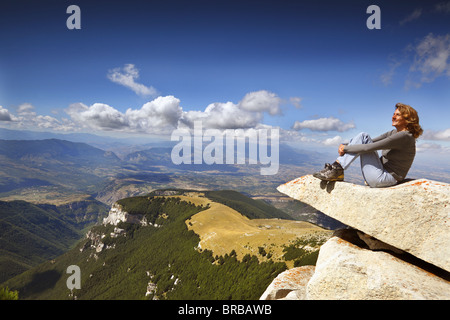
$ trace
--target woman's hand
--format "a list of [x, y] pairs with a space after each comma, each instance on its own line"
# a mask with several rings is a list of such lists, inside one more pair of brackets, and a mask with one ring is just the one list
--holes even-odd
[[345, 149], [345, 145], [341, 144], [339, 147], [338, 152], [340, 156], [343, 156], [345, 154], [344, 147]]

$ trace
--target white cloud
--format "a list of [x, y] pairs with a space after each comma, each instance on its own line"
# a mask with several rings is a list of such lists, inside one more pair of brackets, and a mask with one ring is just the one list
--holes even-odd
[[170, 130], [172, 130], [177, 127], [180, 118], [182, 114], [182, 109], [180, 106], [180, 100], [172, 96], [167, 96], [165, 97], [159, 97], [143, 105], [141, 109], [137, 110], [128, 109], [125, 114], [129, 127], [132, 131], [145, 132], [150, 132], [155, 133]]
[[408, 45], [402, 52], [400, 58], [393, 55], [389, 56], [389, 70], [385, 71], [380, 77], [381, 82], [385, 85], [390, 85], [396, 73], [401, 74], [400, 66], [406, 66], [407, 73], [403, 74], [406, 89], [415, 88], [419, 88], [425, 83], [431, 83], [437, 78], [442, 76], [450, 77], [450, 34], [442, 35], [434, 35], [431, 33], [415, 44]]
[[[89, 106], [82, 103], [71, 104], [65, 111], [68, 117], [62, 117], [58, 119], [52, 116], [37, 114], [33, 105], [26, 103], [19, 106], [15, 115], [9, 113], [11, 120], [7, 124], [16, 128], [36, 129], [62, 131], [75, 131], [114, 132], [166, 135], [171, 133], [175, 129], [183, 127], [194, 128], [194, 122], [200, 120], [204, 129], [243, 129], [243, 133], [249, 129], [271, 129], [272, 126], [263, 124], [262, 121], [265, 114], [281, 114], [280, 106], [283, 102], [279, 96], [263, 90], [246, 94], [240, 102], [221, 102], [211, 103], [203, 110], [184, 111], [180, 104], [180, 100], [172, 96], [158, 97], [136, 109], [129, 109], [123, 112], [110, 105], [102, 103], [95, 103]], [[294, 130], [286, 130], [279, 128], [281, 135], [280, 140], [319, 145], [334, 146], [339, 144], [343, 139], [339, 136], [331, 137], [322, 133], [306, 133]], [[307, 127], [317, 131], [344, 131], [355, 126], [333, 118], [325, 118], [316, 120], [306, 121], [297, 125]], [[0, 115], [6, 114], [7, 110], [0, 106]], [[301, 102], [300, 99], [294, 101]]]
[[329, 146], [338, 146], [343, 142], [343, 138], [340, 136], [336, 136], [332, 138], [328, 138], [322, 141], [323, 144]]
[[72, 104], [66, 111], [74, 122], [80, 126], [96, 130], [117, 131], [122, 131], [138, 133], [166, 133], [176, 128], [182, 112], [178, 99], [172, 96], [159, 97], [145, 104], [139, 109], [129, 109], [124, 113], [106, 104], [96, 103], [89, 107], [81, 103]]
[[301, 102], [302, 98], [298, 97], [291, 97], [289, 101], [290, 101], [290, 103], [294, 105], [297, 109], [301, 109], [302, 107]]
[[192, 127], [195, 121], [201, 120], [205, 128], [227, 129], [252, 128], [258, 125], [262, 120], [265, 112], [272, 115], [281, 114], [280, 106], [283, 100], [273, 93], [263, 90], [255, 92], [252, 92], [245, 95], [242, 100], [237, 103], [229, 102], [224, 103], [218, 102], [208, 105], [204, 111], [190, 111], [184, 112], [180, 121], [187, 126]]
[[305, 133], [304, 131], [286, 130], [279, 127], [280, 133], [280, 141], [297, 144], [313, 146], [317, 147], [321, 146], [332, 147], [336, 147], [336, 151], [339, 145], [345, 141], [345, 139], [339, 135], [332, 137], [325, 133]]
[[123, 114], [117, 110], [110, 106], [102, 103], [95, 103], [89, 107], [81, 103], [76, 103], [69, 106], [69, 107], [66, 111], [75, 122], [83, 127], [87, 127], [95, 129], [106, 130], [120, 130], [125, 127], [127, 127], [127, 120]]
[[69, 131], [74, 130], [75, 127], [71, 121], [65, 118], [61, 119], [57, 119], [51, 116], [45, 115], [39, 115], [33, 110], [35, 110], [34, 106], [29, 103], [24, 103], [17, 107], [17, 116], [9, 112], [7, 114], [1, 111], [8, 111], [7, 109], [3, 109], [0, 105], [0, 122], [2, 119], [2, 115], [7, 117], [4, 119], [8, 119], [8, 125], [14, 128], [25, 129], [47, 129], [61, 131]]
[[238, 105], [231, 102], [224, 103], [212, 103], [206, 107], [205, 111], [192, 111], [184, 112], [181, 121], [190, 127], [192, 127], [194, 122], [201, 120], [205, 128], [227, 129], [250, 128], [256, 126], [262, 118], [262, 113], [258, 112], [252, 112], [244, 110]]
[[440, 145], [442, 144], [432, 143], [422, 143], [417, 145], [416, 151], [419, 153], [424, 153], [429, 155], [444, 154], [449, 154], [450, 152], [450, 148]]
[[242, 100], [237, 103], [229, 102], [224, 103], [218, 102], [209, 104], [204, 111], [184, 111], [180, 105], [180, 100], [172, 96], [159, 97], [145, 104], [139, 109], [129, 109], [123, 113], [108, 105], [100, 103], [96, 103], [91, 106], [87, 106], [81, 103], [73, 104], [65, 111], [76, 124], [82, 127], [98, 130], [109, 130], [145, 133], [158, 133], [163, 134], [175, 129], [180, 125], [192, 128], [195, 121], [202, 121], [203, 128], [220, 129], [244, 129], [253, 128], [261, 124], [264, 113], [272, 114], [281, 114], [280, 106], [283, 100], [276, 95], [264, 90], [246, 94]]
[[49, 116], [37, 115], [33, 124], [37, 127], [43, 129], [55, 129], [63, 131], [67, 131], [69, 128], [62, 123], [61, 122], [61, 121], [53, 117]]
[[1, 106], [0, 107], [0, 121], [12, 121], [11, 115], [8, 110], [9, 109], [6, 109]]
[[422, 14], [422, 9], [420, 8], [416, 9], [412, 12], [412, 13], [407, 16], [402, 20], [398, 23], [401, 25], [403, 25], [410, 22], [415, 20], [419, 18]]
[[435, 36], [431, 33], [422, 39], [418, 45], [411, 48], [415, 55], [414, 61], [410, 68], [410, 79], [408, 79], [408, 83], [417, 87], [420, 87], [424, 83], [430, 83], [440, 76], [445, 76], [450, 77], [450, 63], [449, 59], [450, 55], [450, 34], [442, 36]]
[[36, 114], [34, 111], [34, 106], [29, 103], [24, 103], [19, 106], [17, 112], [19, 116], [29, 117], [31, 116], [35, 116]]
[[220, 102], [209, 104], [204, 111], [184, 111], [180, 104], [180, 100], [172, 96], [158, 97], [151, 101], [146, 103], [139, 109], [128, 109], [123, 113], [112, 106], [102, 103], [95, 103], [89, 106], [82, 103], [73, 103], [64, 111], [70, 118], [63, 118], [59, 119], [46, 115], [37, 115], [33, 106], [28, 103], [20, 105], [17, 109], [17, 117], [9, 113], [7, 109], [0, 107], [0, 120], [12, 122], [14, 127], [31, 129], [36, 128], [70, 131], [79, 131], [84, 128], [96, 131], [112, 131], [132, 133], [167, 134], [180, 126], [193, 127], [194, 121], [200, 120], [205, 129], [244, 129], [255, 128], [262, 125], [261, 121], [265, 113], [272, 115], [280, 114], [282, 101], [278, 96], [265, 90], [247, 93], [239, 103], [228, 102], [224, 103]]
[[307, 120], [300, 122], [296, 120], [292, 128], [292, 129], [296, 130], [309, 129], [313, 131], [334, 131], [343, 132], [355, 128], [353, 122], [348, 123], [344, 123], [344, 122], [336, 118], [332, 117], [326, 118], [321, 118], [314, 120]]
[[143, 96], [154, 96], [159, 95], [157, 91], [153, 86], [148, 87], [135, 81], [139, 78], [139, 72], [137, 68], [132, 64], [127, 64], [122, 68], [115, 68], [109, 71], [107, 75], [108, 79], [114, 82], [124, 86], [132, 90], [137, 94]]
[[280, 106], [283, 100], [276, 95], [276, 94], [269, 92], [265, 90], [261, 90], [256, 92], [252, 92], [245, 95], [243, 99], [240, 101], [238, 106], [243, 110], [254, 112], [267, 112], [272, 115], [281, 114]]

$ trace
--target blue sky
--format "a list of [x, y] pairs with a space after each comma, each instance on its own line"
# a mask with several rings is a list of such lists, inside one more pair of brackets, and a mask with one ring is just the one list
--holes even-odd
[[[338, 144], [363, 130], [375, 136], [391, 129], [391, 117], [396, 102], [408, 103], [418, 110], [425, 134], [419, 141], [419, 151], [430, 151], [448, 157], [450, 153], [450, 1], [246, 1], [60, 1], [4, 0], [0, 6], [0, 127], [6, 128], [62, 132], [84, 132], [121, 135], [134, 134], [147, 135], [168, 134], [180, 125], [192, 126], [194, 120], [203, 120], [206, 126], [217, 128], [258, 128], [266, 125], [281, 128], [281, 138], [299, 145], [336, 148]], [[66, 27], [67, 7], [75, 3], [81, 10], [81, 30], [70, 30]], [[381, 29], [367, 29], [366, 22], [371, 15], [365, 11], [372, 3], [380, 7]]]

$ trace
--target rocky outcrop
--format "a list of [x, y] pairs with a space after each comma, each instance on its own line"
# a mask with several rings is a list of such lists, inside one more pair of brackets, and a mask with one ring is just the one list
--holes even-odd
[[131, 215], [127, 212], [122, 210], [121, 206], [117, 203], [114, 203], [111, 208], [107, 217], [103, 219], [103, 225], [111, 224], [112, 225], [117, 225], [121, 222], [125, 222], [129, 223], [140, 224], [144, 226], [147, 226], [147, 222], [146, 218], [142, 215], [136, 214]]
[[[393, 187], [376, 189], [344, 182], [326, 183], [308, 175], [291, 181], [278, 187], [279, 191], [310, 205], [351, 228], [340, 230], [321, 247], [314, 273], [304, 289], [305, 293], [299, 296], [308, 299], [450, 299], [450, 185], [425, 179], [411, 181]], [[260, 298], [268, 299], [270, 293]], [[300, 278], [297, 283], [304, 282], [304, 278]]]
[[388, 188], [374, 188], [342, 182], [332, 183], [326, 183], [309, 175], [298, 178], [278, 187], [279, 191], [312, 206], [333, 218], [364, 233], [444, 269], [450, 272], [450, 185], [429, 180], [415, 180]]
[[376, 251], [357, 245], [359, 239], [351, 239], [356, 236], [349, 230], [340, 230], [322, 246], [314, 274], [307, 285], [305, 298], [313, 300], [336, 299], [357, 300], [387, 300], [433, 300], [450, 299], [450, 283], [445, 278], [445, 273], [419, 260], [413, 258], [405, 259], [401, 255], [397, 256], [388, 251]]
[[293, 268], [279, 274], [272, 282], [263, 294], [259, 300], [278, 300], [282, 299], [287, 300], [300, 300], [305, 298], [306, 292], [306, 287], [309, 281], [313, 275], [315, 270], [315, 266], [303, 266], [301, 267]]

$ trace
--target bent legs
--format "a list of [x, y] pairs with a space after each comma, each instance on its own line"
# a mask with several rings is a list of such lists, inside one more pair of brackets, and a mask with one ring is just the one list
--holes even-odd
[[[394, 185], [397, 183], [396, 179], [389, 173], [385, 170], [377, 152], [373, 151], [374, 152], [365, 153], [361, 154], [347, 153], [337, 158], [337, 161], [340, 163], [344, 170], [348, 168], [358, 156], [360, 157], [362, 174], [365, 180], [370, 187], [386, 187]], [[349, 145], [360, 144], [368, 144], [373, 142], [370, 136], [366, 133], [362, 132], [350, 140]]]

